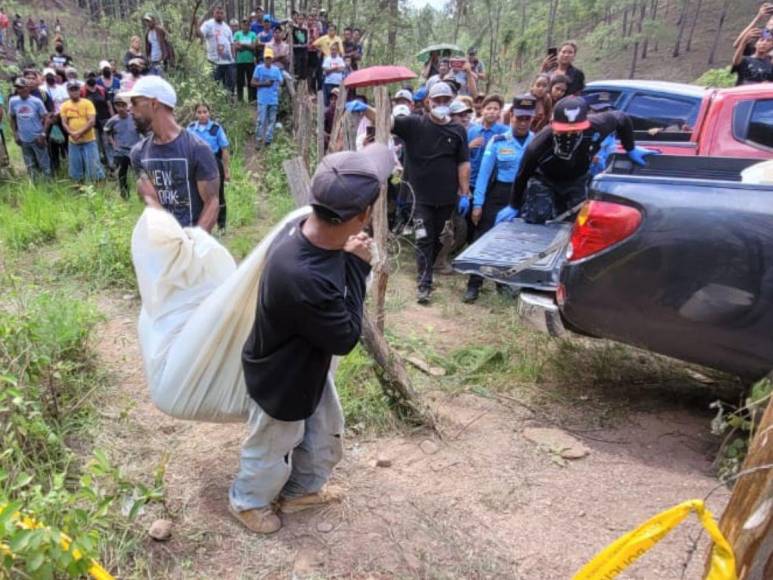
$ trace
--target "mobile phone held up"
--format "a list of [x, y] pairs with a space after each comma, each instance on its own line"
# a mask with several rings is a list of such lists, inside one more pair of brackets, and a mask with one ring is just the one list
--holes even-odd
[[466, 61], [464, 58], [450, 58], [449, 61], [451, 68], [455, 70], [459, 70], [463, 69]]
[[556, 47], [551, 47], [547, 49], [547, 56], [550, 57], [557, 57], [558, 53], [558, 48]]

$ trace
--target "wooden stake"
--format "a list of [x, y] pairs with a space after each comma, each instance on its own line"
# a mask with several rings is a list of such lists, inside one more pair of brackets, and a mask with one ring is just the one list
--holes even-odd
[[324, 120], [325, 106], [323, 92], [319, 91], [317, 95], [317, 164], [321, 161], [324, 156], [325, 151], [324, 150]]
[[720, 530], [731, 545], [735, 556], [738, 580], [770, 578], [770, 573], [773, 568], [773, 468], [767, 467], [773, 464], [773, 398], [771, 398], [753, 439], [741, 470], [751, 472], [736, 481], [732, 495], [720, 521]]
[[[373, 224], [374, 240], [377, 250], [377, 260], [374, 266], [375, 278], [375, 292], [374, 299], [375, 321], [378, 332], [383, 336], [385, 324], [385, 300], [389, 274], [388, 269], [388, 250], [387, 246], [388, 230], [387, 185], [385, 184], [382, 189], [373, 211]], [[377, 86], [375, 90], [376, 122], [376, 141], [385, 145], [389, 143], [391, 131], [391, 109], [386, 86]]]

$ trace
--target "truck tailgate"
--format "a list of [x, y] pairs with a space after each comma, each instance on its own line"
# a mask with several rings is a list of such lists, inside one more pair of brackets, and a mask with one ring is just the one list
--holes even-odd
[[555, 223], [542, 225], [528, 224], [521, 219], [516, 219], [511, 222], [502, 223], [497, 225], [461, 253], [453, 262], [453, 266], [456, 271], [465, 274], [477, 274], [496, 281], [527, 288], [549, 291], [553, 291], [558, 287], [560, 266], [564, 263], [565, 249], [569, 239], [572, 225], [568, 223]]

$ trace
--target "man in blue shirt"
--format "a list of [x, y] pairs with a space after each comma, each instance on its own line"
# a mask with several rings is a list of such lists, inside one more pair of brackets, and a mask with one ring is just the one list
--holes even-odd
[[470, 187], [474, 188], [486, 146], [494, 135], [502, 134], [508, 131], [508, 127], [499, 121], [504, 102], [503, 98], [498, 95], [490, 95], [483, 101], [481, 123], [472, 125], [467, 131], [471, 170], [470, 177]]
[[[494, 226], [497, 213], [508, 204], [513, 182], [519, 169], [523, 153], [533, 137], [530, 128], [536, 107], [536, 100], [530, 93], [515, 98], [512, 105], [510, 129], [504, 133], [492, 137], [486, 147], [479, 166], [473, 197], [471, 220], [475, 227], [474, 239], [477, 240]], [[471, 274], [463, 301], [469, 303], [476, 301], [484, 280], [481, 276]], [[503, 294], [510, 294], [509, 286], [497, 283], [497, 290]]]
[[39, 171], [46, 177], [51, 177], [51, 165], [46, 140], [46, 132], [49, 122], [49, 117], [43, 102], [30, 94], [31, 90], [25, 78], [19, 78], [15, 80], [16, 95], [10, 99], [8, 108], [11, 128], [16, 142], [22, 150], [24, 160], [29, 176], [34, 179]]
[[264, 51], [263, 62], [255, 67], [251, 85], [257, 88], [258, 116], [256, 135], [256, 148], [260, 148], [264, 143], [267, 147], [272, 142], [279, 101], [279, 88], [283, 80], [282, 70], [273, 65], [273, 50], [267, 46]]
[[196, 108], [197, 121], [188, 125], [187, 130], [207, 144], [214, 155], [216, 159], [220, 176], [218, 227], [223, 231], [226, 226], [226, 202], [224, 192], [224, 183], [230, 180], [229, 157], [229, 142], [223, 127], [210, 119], [210, 107], [205, 103], [199, 103]]

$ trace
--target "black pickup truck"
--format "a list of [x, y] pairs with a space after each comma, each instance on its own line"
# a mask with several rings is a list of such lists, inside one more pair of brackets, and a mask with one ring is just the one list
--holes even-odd
[[773, 370], [773, 185], [742, 184], [740, 172], [760, 160], [664, 156], [650, 157], [646, 167], [636, 167], [627, 158], [615, 156], [607, 171], [593, 180], [589, 198], [573, 223], [526, 224], [521, 220], [500, 224], [458, 256], [453, 265], [458, 272], [479, 274], [522, 288], [517, 302], [520, 315], [531, 325], [557, 336], [569, 331], [618, 341], [755, 380]]

